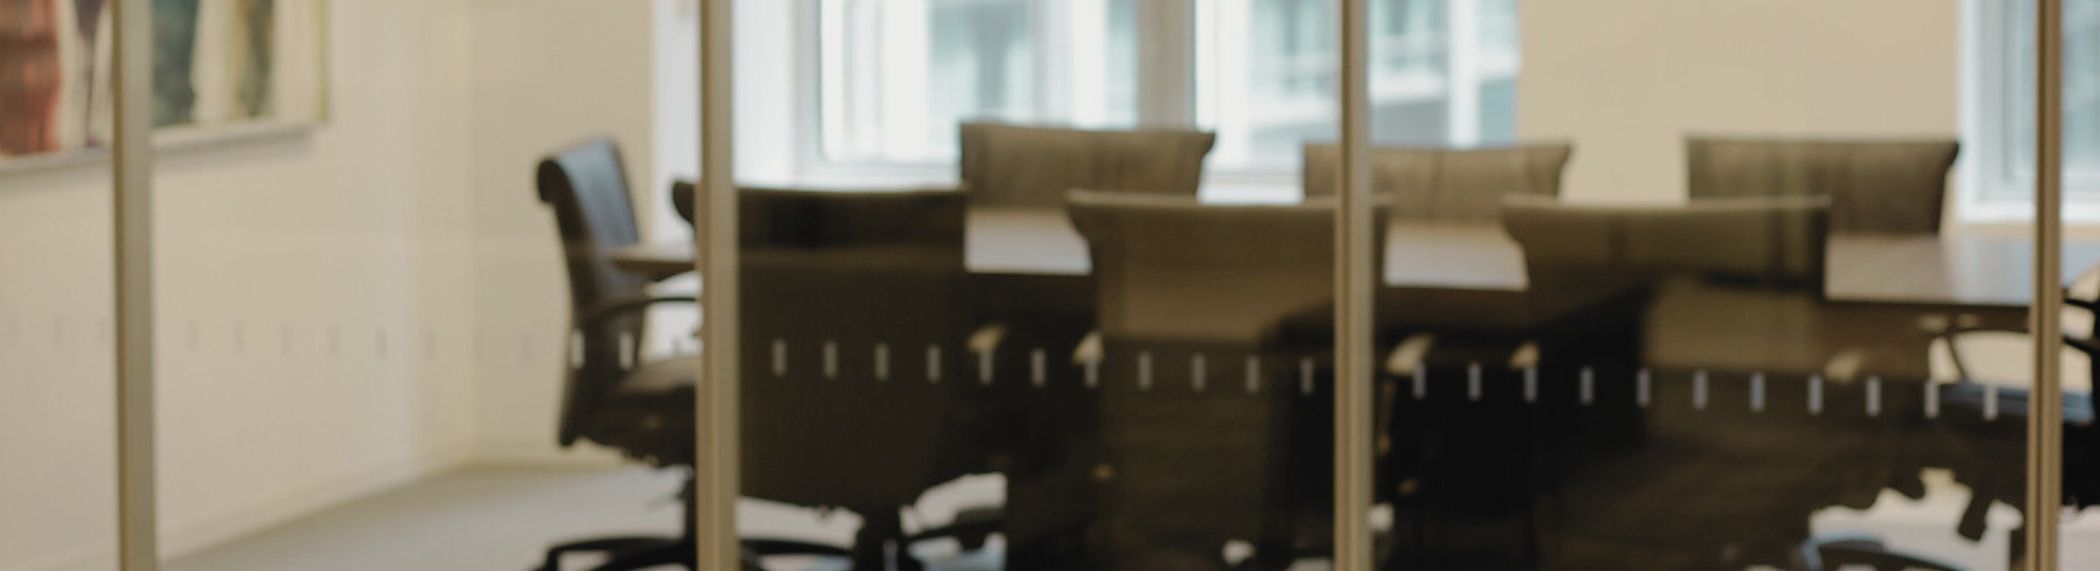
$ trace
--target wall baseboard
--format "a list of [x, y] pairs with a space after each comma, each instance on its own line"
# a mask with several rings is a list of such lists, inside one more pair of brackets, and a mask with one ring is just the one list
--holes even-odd
[[[296, 485], [247, 501], [164, 523], [161, 530], [161, 552], [164, 560], [179, 558], [316, 513], [435, 474], [466, 466], [474, 455], [465, 444], [440, 447], [415, 456], [373, 463], [371, 467]], [[30, 563], [21, 571], [85, 571], [111, 569], [117, 566], [113, 538], [106, 538], [97, 545], [57, 555]]]

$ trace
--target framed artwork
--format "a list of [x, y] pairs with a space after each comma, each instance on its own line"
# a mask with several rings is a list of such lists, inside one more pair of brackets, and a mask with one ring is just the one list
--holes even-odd
[[[183, 144], [311, 126], [326, 117], [325, 0], [153, 0], [152, 110], [156, 145]], [[57, 161], [103, 147], [112, 135], [111, 65], [113, 54], [111, 0], [0, 0], [0, 169], [15, 163]]]

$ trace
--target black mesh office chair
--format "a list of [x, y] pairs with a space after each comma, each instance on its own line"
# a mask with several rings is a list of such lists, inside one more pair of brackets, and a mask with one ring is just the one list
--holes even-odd
[[[619, 149], [610, 141], [600, 139], [561, 151], [543, 160], [537, 168], [537, 195], [552, 208], [562, 239], [571, 295], [573, 345], [568, 345], [568, 368], [557, 435], [562, 446], [589, 441], [658, 467], [689, 468], [695, 459], [694, 365], [689, 359], [644, 360], [640, 351], [646, 309], [659, 304], [693, 304], [692, 296], [650, 296], [648, 279], [612, 264], [611, 251], [637, 243], [638, 231]], [[563, 554], [601, 552], [610, 558], [596, 570], [613, 571], [672, 564], [692, 567], [696, 556], [693, 482], [689, 476], [681, 494], [685, 508], [683, 532], [677, 537], [605, 537], [563, 543], [548, 548], [542, 570], [555, 571]], [[761, 553], [844, 554], [836, 547], [785, 541], [757, 542]]]
[[960, 154], [958, 169], [972, 208], [1058, 209], [1063, 206], [1066, 191], [1076, 188], [1129, 193], [1195, 196], [1203, 174], [1203, 162], [1216, 141], [1213, 133], [1189, 130], [1155, 129], [1129, 131], [1072, 129], [984, 122], [963, 123], [958, 130]]
[[[906, 548], [922, 541], [953, 536], [966, 550], [981, 547], [1001, 523], [997, 506], [963, 506], [948, 523], [917, 530], [906, 529], [901, 515], [928, 489], [965, 475], [991, 471], [989, 458], [1000, 448], [999, 428], [988, 422], [995, 389], [981, 385], [967, 343], [977, 332], [964, 263], [964, 195], [953, 191], [838, 192], [745, 188], [739, 190], [740, 316], [744, 495], [797, 505], [844, 509], [864, 520], [848, 555], [857, 569], [920, 568]], [[696, 200], [693, 183], [679, 182], [673, 187], [673, 205], [690, 221]]]
[[[2081, 510], [2100, 500], [2100, 479], [2092, 476], [2100, 465], [2100, 448], [2094, 448], [2095, 415], [2092, 386], [2100, 356], [2100, 323], [2095, 314], [2100, 308], [2100, 269], [2089, 269], [2065, 288], [2061, 316], [2061, 356], [2060, 381], [2062, 385], [2064, 504]], [[2032, 354], [2036, 337], [2031, 331], [1996, 329], [1974, 325], [1957, 316], [1947, 322], [1927, 324], [1937, 332], [1930, 351], [1930, 373], [1949, 406], [1977, 409], [1991, 391], [2007, 410], [2008, 424], [2023, 423], [2033, 386]], [[1957, 532], [1973, 540], [1986, 531], [1984, 515], [1993, 503], [2018, 503], [2024, 491], [2023, 473], [2017, 470], [1976, 470], [1956, 472], [1956, 481], [1969, 487], [1973, 495]], [[2014, 529], [2013, 556], [2018, 557], [2018, 535], [2026, 533], [2024, 528]], [[2017, 461], [2024, 451], [2014, 450], [2003, 466]]]
[[[1308, 551], [1301, 544], [1322, 545], [1331, 502], [1331, 394], [1328, 350], [1280, 341], [1286, 320], [1330, 306], [1334, 291], [1332, 204], [1204, 206], [1191, 197], [1074, 191], [1067, 206], [1075, 226], [1087, 241], [1096, 285], [1098, 342], [1088, 342], [1074, 359], [1100, 372], [1092, 416], [1073, 419], [1069, 460], [1092, 477], [1079, 500], [1087, 509], [1072, 523], [1091, 527], [1086, 565], [1138, 569], [1283, 568]], [[1245, 561], [1227, 561], [1220, 556], [1234, 540], [1254, 548]], [[1300, 370], [1307, 362], [1316, 370], [1307, 377]], [[1017, 516], [1024, 498], [1012, 498]]]
[[[1649, 281], [1671, 276], [1690, 276], [1755, 292], [1822, 292], [1827, 276], [1825, 257], [1834, 214], [1830, 196], [1781, 194], [1696, 199], [1682, 207], [1619, 207], [1568, 205], [1547, 200], [1515, 198], [1505, 200], [1503, 217], [1506, 230], [1523, 247], [1532, 287], [1561, 288], [1619, 280]], [[1805, 521], [1793, 522], [1796, 511], [1871, 494], [1883, 486], [1906, 490], [1923, 486], [1877, 481], [1876, 476], [1903, 482], [1902, 470], [1882, 472], [1884, 466], [1910, 466], [1890, 446], [1854, 446], [1859, 442], [1833, 436], [1820, 447], [1788, 442], [1781, 447], [1798, 449], [1808, 458], [1845, 455], [1845, 462], [1806, 462], [1817, 469], [1840, 474], [1837, 485], [1787, 498], [1757, 498], [1724, 508], [1747, 514], [1759, 513], [1753, 503], [1775, 506], [1766, 519], [1744, 518], [1745, 524], [1724, 532], [1748, 537], [1732, 556], [1778, 564], [1795, 571], [1820, 571], [1857, 565], [1880, 569], [1955, 569], [1951, 565], [1920, 555], [1891, 550], [1876, 538], [1854, 534], [1808, 536]], [[1591, 522], [1596, 528], [1583, 530], [1587, 541], [1672, 549], [1701, 545], [1694, 534], [1644, 533], [1633, 527]], [[1667, 430], [1681, 434], [1713, 429], [1690, 417], [1639, 416], [1644, 436]], [[1687, 454], [1653, 466], [1656, 475], [1714, 468]], [[1773, 479], [1794, 477], [1773, 465], [1729, 465], [1728, 470]], [[1582, 501], [1637, 502], [1646, 491], [1631, 486]], [[1807, 306], [1781, 302], [1762, 309], [1775, 312], [1799, 311]], [[1884, 427], [1880, 433], [1865, 436], [1885, 442], [1903, 437]], [[1748, 439], [1733, 441], [1734, 446], [1754, 445]], [[1750, 302], [1757, 296], [1730, 298]]]
[[1938, 233], [1940, 226], [1948, 173], [1959, 153], [1959, 142], [1949, 139], [1885, 140], [1691, 136], [1686, 138], [1687, 192], [1692, 199], [1819, 195], [1829, 197], [1831, 231], [1838, 233]]
[[[1372, 193], [1391, 202], [1392, 217], [1413, 222], [1477, 224], [1498, 221], [1502, 196], [1557, 197], [1561, 195], [1563, 174], [1574, 151], [1572, 144], [1539, 142], [1497, 147], [1461, 148], [1381, 146], [1369, 150]], [[1335, 144], [1309, 143], [1302, 148], [1301, 188], [1307, 197], [1334, 196], [1339, 185], [1340, 150]]]

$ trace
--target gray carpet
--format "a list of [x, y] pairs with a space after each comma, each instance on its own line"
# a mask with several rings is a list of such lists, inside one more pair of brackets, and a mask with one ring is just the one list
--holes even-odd
[[[307, 517], [170, 563], [170, 571], [526, 570], [534, 568], [543, 547], [557, 541], [609, 534], [672, 534], [677, 530], [679, 511], [673, 495], [680, 485], [678, 474], [637, 469], [510, 469], [476, 468], [444, 474]], [[1873, 534], [1897, 545], [1950, 559], [1980, 570], [2003, 568], [2004, 532], [2018, 516], [2002, 505], [1992, 515], [1994, 534], [1975, 544], [1955, 538], [1952, 527], [1966, 495], [1942, 476], [1927, 479], [1933, 491], [1922, 503], [1905, 500], [1890, 492], [1867, 513], [1832, 508], [1814, 518], [1818, 531], [1858, 531]], [[749, 500], [740, 506], [740, 525], [751, 535], [846, 543], [859, 521], [848, 513], [826, 514]], [[941, 524], [958, 505], [979, 505], [1000, 498], [998, 480], [983, 478], [936, 488], [909, 518], [916, 525]], [[996, 538], [984, 551], [962, 555], [952, 541], [920, 546], [916, 552], [935, 571], [997, 570], [1003, 549]], [[2064, 569], [2090, 569], [2100, 562], [2100, 516], [2088, 513], [2066, 528]], [[826, 571], [845, 569], [844, 561], [776, 558], [766, 564], [776, 571]], [[564, 569], [587, 569], [593, 561], [580, 556], [565, 562]], [[1297, 569], [1323, 569], [1323, 564], [1307, 563]]]
[[[629, 534], [668, 535], [677, 533], [679, 512], [674, 495], [680, 484], [678, 473], [631, 469], [511, 469], [474, 468], [441, 475], [326, 511], [174, 561], [165, 567], [171, 571], [533, 570], [544, 547], [555, 542], [595, 536]], [[859, 522], [848, 513], [821, 514], [769, 503], [748, 501], [740, 507], [740, 524], [753, 535], [846, 543]], [[996, 570], [1000, 546], [996, 539], [985, 551], [963, 555], [952, 543], [921, 546], [917, 552], [935, 571]], [[946, 503], [996, 500], [997, 488], [992, 482], [972, 481], [939, 489], [918, 512], [930, 520], [946, 519]], [[766, 563], [777, 571], [815, 571], [845, 568], [844, 562], [807, 558], [776, 558]], [[565, 561], [564, 569], [587, 569], [594, 561], [581, 555]]]

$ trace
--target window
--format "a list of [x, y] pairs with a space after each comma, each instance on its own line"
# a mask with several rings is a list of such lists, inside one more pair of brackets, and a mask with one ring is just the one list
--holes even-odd
[[1133, 125], [1137, 114], [1135, 5], [1142, 0], [823, 0], [818, 2], [822, 159], [829, 161], [931, 163], [954, 158], [956, 125], [974, 119], [1106, 127]]
[[[1335, 137], [1336, 8], [1333, 0], [812, 0], [816, 7], [818, 128], [814, 164], [903, 164], [939, 168], [955, 158], [955, 125], [977, 119], [1109, 128], [1188, 123], [1218, 132], [1220, 140], [1210, 162], [1214, 171], [1268, 176], [1293, 174], [1303, 142]], [[1510, 140], [1514, 135], [1514, 88], [1518, 68], [1515, 0], [1372, 0], [1371, 91], [1374, 142], [1465, 145]], [[1191, 70], [1194, 86], [1145, 92], [1138, 68], [1149, 53], [1166, 69]], [[1194, 110], [1163, 121], [1142, 116], [1147, 108]], [[1179, 50], [1165, 42], [1192, 42]]]
[[[1246, 172], [1279, 172], [1295, 168], [1303, 141], [1336, 138], [1336, 4], [1331, 0], [1209, 0], [1198, 5], [1199, 43], [1199, 107], [1202, 126], [1217, 130], [1221, 139], [1212, 163], [1215, 167]], [[1370, 73], [1371, 137], [1376, 144], [1467, 145], [1511, 140], [1514, 136], [1514, 88], [1518, 63], [1515, 0], [1373, 0], [1371, 4]]]
[[[1972, 178], [1972, 196], [1985, 202], [2018, 203], [2030, 199], [2035, 183], [2034, 157], [2035, 129], [2035, 4], [2030, 1], [1976, 2], [1971, 44], [1976, 63], [1970, 71], [1972, 118], [1964, 137], [1977, 173]], [[2066, 167], [2064, 186], [2067, 202], [2100, 203], [2100, 0], [2065, 0], [2064, 91], [2064, 159]]]

